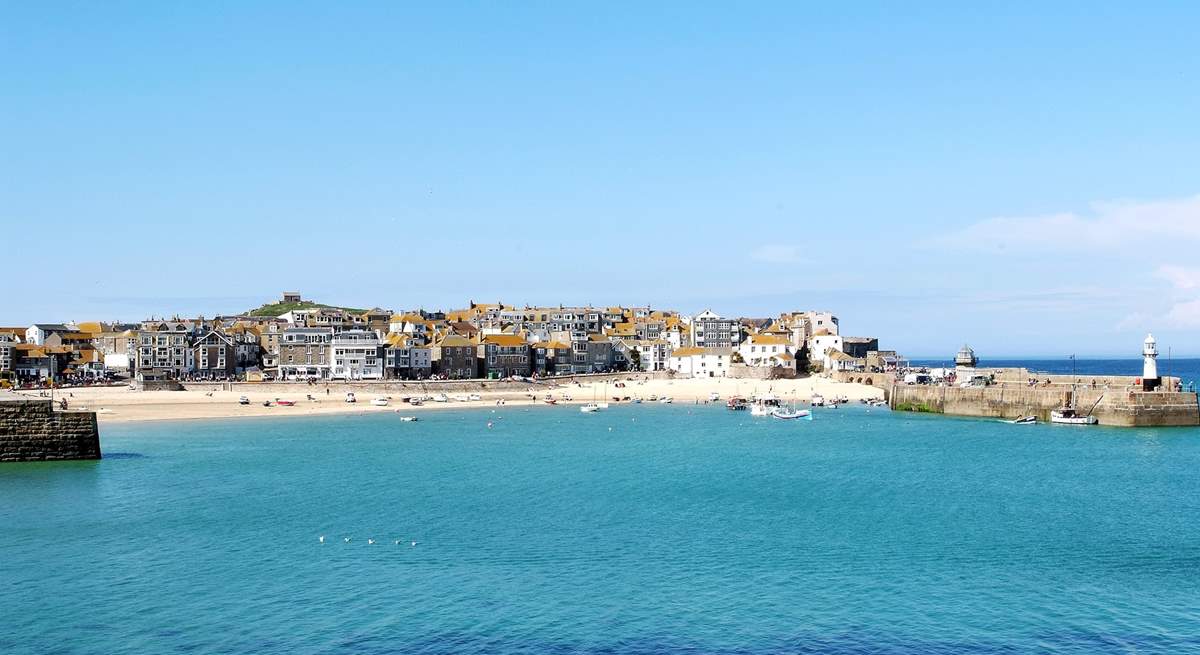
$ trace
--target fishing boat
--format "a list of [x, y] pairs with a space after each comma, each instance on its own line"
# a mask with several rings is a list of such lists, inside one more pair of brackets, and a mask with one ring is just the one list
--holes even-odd
[[810, 410], [798, 410], [794, 408], [784, 408], [780, 407], [773, 410], [770, 415], [774, 418], [788, 420], [801, 419], [812, 420], [812, 415]]
[[755, 394], [751, 408], [751, 416], [762, 417], [771, 415], [773, 411], [781, 406], [781, 400], [771, 392], [761, 396]]
[[669, 396], [665, 396], [661, 398], [660, 398], [658, 402], [662, 404], [670, 404], [673, 402], [673, 398]]
[[345, 398], [345, 403], [356, 403], [357, 400], [355, 394], [352, 392], [347, 392]]
[[1037, 422], [1037, 417], [1030, 415], [1023, 415], [1014, 419], [1006, 421], [1004, 422], [1011, 424], [1023, 425], [1028, 424], [1033, 424]]
[[246, 396], [241, 396], [237, 402], [241, 405], [249, 405], [250, 401], [248, 397]]
[[601, 409], [598, 404], [594, 402], [590, 402], [581, 406], [580, 409], [581, 413], [592, 413], [597, 412]]
[[547, 397], [542, 401], [546, 404], [551, 405], [556, 405], [558, 401], [551, 397]]
[[388, 406], [389, 402], [388, 398], [384, 397], [377, 397], [373, 399], [371, 404], [375, 406]]
[[824, 397], [819, 394], [814, 393], [811, 398], [810, 402], [811, 406], [816, 407], [822, 407], [826, 405]]
[[[415, 416], [408, 415], [406, 416], [401, 416], [399, 420], [402, 422], [415, 422], [419, 420], [419, 418]], [[398, 412], [401, 410], [397, 409], [396, 411]]]
[[291, 400], [283, 400], [277, 399], [276, 404], [280, 406], [295, 406], [296, 402]]
[[735, 411], [743, 411], [749, 408], [749, 404], [746, 398], [738, 397], [733, 397], [728, 400], [726, 404], [727, 409]]
[[719, 392], [714, 391], [709, 393], [709, 398], [708, 398], [710, 402], [716, 402], [720, 400]]
[[433, 396], [432, 399], [435, 402], [444, 403], [449, 401], [449, 397], [443, 393], [438, 393]]

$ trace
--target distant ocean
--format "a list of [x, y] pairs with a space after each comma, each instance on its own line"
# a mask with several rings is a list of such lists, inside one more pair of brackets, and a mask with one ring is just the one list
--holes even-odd
[[[1080, 375], [1122, 375], [1141, 376], [1143, 364], [1142, 359], [1080, 359], [1075, 362], [1076, 372]], [[1072, 371], [1072, 361], [1066, 357], [1055, 359], [981, 359], [979, 367], [989, 368], [1021, 367], [1044, 373], [1069, 375]], [[1200, 359], [1169, 359], [1160, 355], [1158, 362], [1159, 375], [1181, 377], [1184, 383], [1195, 382], [1200, 378]], [[953, 359], [915, 359], [910, 362], [918, 366], [934, 367], [953, 366]]]
[[[621, 405], [590, 416], [571, 406], [423, 412], [420, 423], [401, 423], [395, 414], [104, 425], [104, 461], [0, 465], [0, 654], [130, 655], [187, 653], [508, 655], [735, 655], [1200, 654], [1200, 428], [1131, 429], [1005, 424], [997, 421], [899, 413], [855, 404], [816, 411], [813, 422], [759, 419], [715, 405]], [[1091, 371], [1131, 372], [1131, 363], [1088, 363]]]

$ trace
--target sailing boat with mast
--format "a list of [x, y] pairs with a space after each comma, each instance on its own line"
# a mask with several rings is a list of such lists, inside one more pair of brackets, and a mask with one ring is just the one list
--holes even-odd
[[[585, 404], [580, 407], [580, 411], [583, 413], [594, 413], [599, 411], [602, 407], [596, 400], [596, 389], [593, 381], [592, 386], [593, 398], [591, 402]], [[607, 407], [607, 403], [604, 403], [604, 407]]]
[[1077, 407], [1076, 384], [1077, 380], [1076, 369], [1076, 357], [1073, 353], [1070, 357], [1072, 361], [1072, 384], [1070, 401], [1061, 408], [1051, 412], [1050, 419], [1052, 423], [1068, 425], [1094, 425], [1098, 423], [1098, 419], [1091, 415], [1095, 408], [1103, 398], [1103, 393], [1085, 414], [1080, 414]]
[[798, 409], [795, 397], [793, 395], [790, 405], [785, 407], [781, 404], [777, 404], [770, 412], [770, 416], [777, 419], [788, 420], [803, 419], [811, 421], [812, 417], [811, 410], [803, 409]]

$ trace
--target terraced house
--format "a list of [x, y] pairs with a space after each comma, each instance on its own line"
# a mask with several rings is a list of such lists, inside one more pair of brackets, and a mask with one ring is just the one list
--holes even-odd
[[422, 339], [400, 333], [392, 333], [387, 336], [383, 349], [384, 353], [384, 376], [388, 379], [423, 379], [429, 377], [431, 373], [431, 348], [423, 343]]
[[476, 344], [466, 337], [455, 334], [447, 334], [433, 343], [431, 347], [431, 356], [433, 373], [444, 376], [450, 379], [465, 379], [474, 378], [477, 374]]
[[514, 334], [491, 334], [483, 337], [476, 350], [479, 363], [478, 369], [485, 377], [495, 379], [515, 376], [531, 376], [530, 348], [523, 336]]
[[330, 368], [332, 357], [330, 345], [333, 338], [333, 328], [315, 328], [293, 327], [284, 329], [279, 344], [278, 370], [281, 379], [328, 379], [330, 375]]
[[232, 377], [237, 372], [237, 362], [236, 347], [233, 341], [228, 335], [216, 330], [210, 330], [203, 336], [196, 339], [192, 344], [193, 375], [203, 379], [224, 379]]
[[335, 333], [332, 339], [333, 354], [330, 376], [334, 379], [357, 380], [376, 380], [384, 378], [384, 363], [381, 340], [374, 331], [359, 329], [352, 329]]
[[545, 341], [532, 344], [533, 360], [533, 371], [539, 375], [556, 375], [569, 374], [573, 372], [573, 352], [570, 344], [559, 341]]
[[138, 331], [138, 345], [136, 369], [144, 373], [157, 372], [178, 378], [191, 371], [193, 367], [193, 356], [189, 341], [191, 336], [191, 330], [186, 323], [177, 321], [147, 321], [142, 324], [142, 329]]
[[691, 323], [692, 345], [701, 348], [736, 348], [741, 340], [741, 326], [739, 320], [724, 318], [709, 309], [693, 317]]

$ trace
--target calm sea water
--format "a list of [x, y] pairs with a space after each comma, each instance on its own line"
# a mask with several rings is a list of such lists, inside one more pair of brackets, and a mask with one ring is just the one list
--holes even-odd
[[888, 413], [859, 406], [821, 411], [812, 423], [757, 419], [717, 407], [642, 405], [587, 416], [570, 407], [426, 412], [419, 423], [400, 423], [394, 414], [300, 419], [162, 423], [105, 427], [103, 462], [0, 466], [0, 653], [729, 653], [937, 654], [950, 653], [1200, 653], [1200, 429], [1074, 428]]

